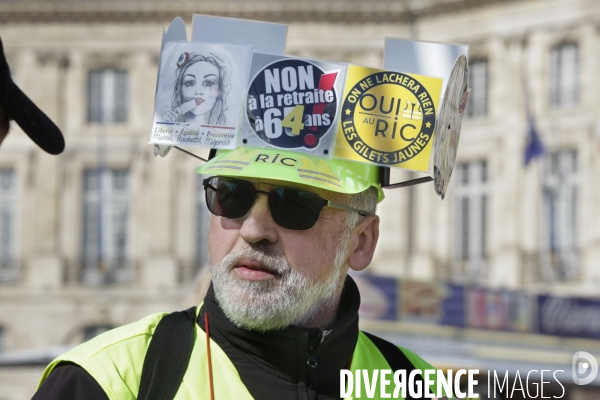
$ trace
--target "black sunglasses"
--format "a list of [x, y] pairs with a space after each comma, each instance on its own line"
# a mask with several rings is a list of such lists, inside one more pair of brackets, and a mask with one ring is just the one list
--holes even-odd
[[259, 193], [267, 195], [269, 208], [273, 219], [281, 227], [293, 230], [306, 230], [312, 228], [316, 223], [319, 217], [321, 209], [326, 206], [356, 213], [362, 216], [367, 216], [367, 212], [351, 208], [325, 199], [313, 192], [296, 188], [286, 187], [277, 187], [267, 192], [256, 189], [251, 181], [227, 177], [216, 176], [208, 178], [203, 181], [208, 209], [215, 215], [230, 219], [240, 218], [244, 216], [251, 210]]

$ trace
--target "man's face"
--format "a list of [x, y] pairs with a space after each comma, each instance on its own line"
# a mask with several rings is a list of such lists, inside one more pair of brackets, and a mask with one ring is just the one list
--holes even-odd
[[[347, 269], [344, 247], [344, 222], [348, 212], [324, 207], [315, 226], [304, 231], [290, 230], [277, 225], [272, 219], [265, 195], [259, 194], [255, 204], [248, 214], [238, 219], [226, 219], [211, 215], [209, 234], [209, 259], [216, 297], [225, 313], [236, 325], [257, 330], [281, 329], [291, 324], [302, 325], [311, 321], [324, 309], [336, 306]], [[336, 193], [300, 186], [301, 188], [315, 192], [327, 199], [337, 201]], [[272, 190], [277, 181], [264, 181], [256, 184], [257, 189], [267, 191]], [[280, 182], [281, 186], [290, 186], [289, 183]]]

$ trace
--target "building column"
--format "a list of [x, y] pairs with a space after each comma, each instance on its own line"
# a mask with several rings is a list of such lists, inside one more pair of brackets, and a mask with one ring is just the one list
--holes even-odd
[[502, 128], [502, 133], [498, 141], [497, 154], [510, 154], [511, 157], [490, 160], [493, 165], [493, 186], [490, 192], [493, 235], [490, 235], [492, 246], [489, 251], [494, 253], [491, 258], [488, 282], [492, 287], [513, 289], [519, 285], [520, 281], [521, 258], [520, 253], [520, 234], [521, 224], [518, 216], [518, 212], [522, 198], [521, 187], [523, 179], [523, 139], [526, 132], [526, 127], [523, 123], [525, 116], [523, 93], [521, 83], [523, 52], [522, 43], [516, 39], [506, 43], [504, 49], [498, 46], [492, 46], [492, 50], [503, 53], [496, 54], [496, 73], [490, 86], [505, 88], [494, 104], [505, 104], [504, 114], [496, 119]]
[[[63, 265], [59, 248], [60, 177], [59, 168], [61, 161], [59, 157], [48, 154], [36, 147], [32, 152], [31, 176], [24, 182], [28, 187], [27, 191], [35, 194], [33, 201], [35, 211], [32, 228], [33, 256], [26, 262], [25, 279], [26, 285], [36, 289], [41, 289], [45, 290], [58, 287], [62, 284], [62, 269]], [[38, 55], [32, 52], [25, 52], [23, 56], [23, 60], [19, 63], [24, 70], [21, 76], [24, 90], [40, 108], [46, 112], [50, 118], [56, 120], [57, 116], [58, 82], [59, 67], [56, 57], [48, 57], [41, 63]]]

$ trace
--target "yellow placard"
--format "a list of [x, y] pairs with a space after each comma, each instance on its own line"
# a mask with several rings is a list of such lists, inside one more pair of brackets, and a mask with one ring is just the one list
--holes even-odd
[[348, 70], [334, 153], [334, 157], [427, 172], [433, 141], [433, 137], [442, 83], [442, 79], [355, 66], [350, 66]]

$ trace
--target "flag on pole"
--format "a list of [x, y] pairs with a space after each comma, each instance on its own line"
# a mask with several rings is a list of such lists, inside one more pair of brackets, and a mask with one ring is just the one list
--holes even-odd
[[527, 143], [525, 148], [524, 161], [525, 167], [535, 158], [541, 156], [544, 152], [544, 147], [537, 132], [533, 116], [529, 112], [528, 119], [528, 124]]

